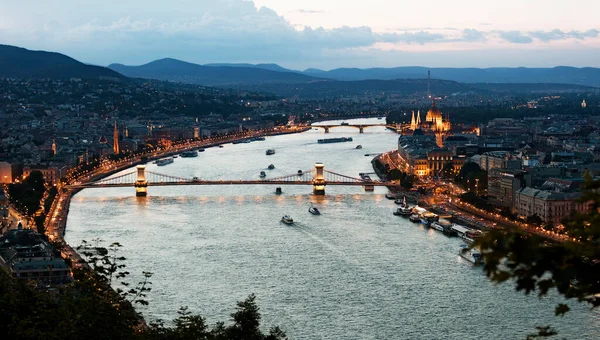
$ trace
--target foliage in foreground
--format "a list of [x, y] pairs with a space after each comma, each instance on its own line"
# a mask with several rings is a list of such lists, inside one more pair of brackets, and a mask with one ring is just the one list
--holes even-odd
[[[499, 231], [490, 232], [477, 244], [484, 250], [485, 262], [484, 271], [493, 282], [515, 281], [517, 290], [529, 294], [535, 292], [541, 297], [547, 295], [551, 290], [555, 290], [565, 298], [587, 303], [593, 308], [600, 306], [600, 190], [600, 181], [593, 181], [588, 178], [582, 202], [593, 201], [593, 206], [589, 213], [577, 215], [565, 222], [565, 233], [569, 236], [569, 240], [564, 242], [553, 242], [538, 236], [516, 231], [507, 232]], [[568, 312], [570, 307], [560, 302], [555, 309], [555, 314], [561, 316]], [[545, 327], [539, 327], [540, 336], [550, 336], [555, 334], [555, 330]]]
[[210, 329], [202, 316], [190, 314], [184, 307], [179, 313], [179, 317], [173, 320], [173, 326], [167, 327], [161, 322], [147, 326], [140, 324], [136, 314], [129, 309], [114, 303], [108, 298], [96, 282], [82, 278], [71, 287], [58, 291], [53, 295], [32, 287], [23, 281], [10, 278], [4, 271], [0, 270], [0, 338], [17, 340], [24, 339], [36, 340], [41, 339], [51, 340], [88, 339], [148, 339], [155, 340], [170, 339], [211, 340], [230, 339], [275, 340], [286, 339], [285, 334], [277, 327], [273, 327], [268, 334], [263, 334], [260, 329], [261, 316], [253, 294], [244, 301], [238, 303], [230, 325], [220, 322]]

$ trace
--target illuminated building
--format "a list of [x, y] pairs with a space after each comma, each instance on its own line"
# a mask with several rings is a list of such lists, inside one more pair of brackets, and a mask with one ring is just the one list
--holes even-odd
[[418, 129], [422, 130], [424, 134], [433, 134], [435, 137], [435, 141], [438, 147], [443, 147], [445, 138], [448, 134], [451, 128], [450, 120], [448, 115], [444, 119], [442, 112], [437, 107], [434, 100], [431, 107], [426, 114], [425, 121], [421, 121], [420, 116], [420, 111], [418, 111], [415, 117], [414, 110], [412, 113], [411, 122], [408, 129], [413, 132]]
[[113, 150], [114, 154], [118, 154], [120, 153], [119, 144], [119, 138], [117, 125], [116, 120], [114, 124], [113, 141]]

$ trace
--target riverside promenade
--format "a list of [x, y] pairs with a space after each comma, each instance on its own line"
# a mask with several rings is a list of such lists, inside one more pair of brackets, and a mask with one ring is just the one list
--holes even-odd
[[[155, 150], [116, 162], [107, 166], [102, 166], [78, 178], [73, 179], [72, 181], [85, 182], [97, 180], [138, 164], [154, 159], [173, 155], [189, 149], [214, 147], [218, 145], [256, 137], [263, 137], [304, 132], [311, 128], [304, 126], [297, 127], [277, 127], [273, 129], [239, 133], [177, 144], [161, 150]], [[49, 240], [55, 244], [62, 245], [61, 255], [72, 267], [87, 267], [87, 265], [81, 256], [77, 253], [73, 247], [64, 241], [64, 237], [70, 201], [80, 189], [70, 190], [59, 185], [59, 193], [55, 199], [47, 215], [45, 222], [45, 233]]]

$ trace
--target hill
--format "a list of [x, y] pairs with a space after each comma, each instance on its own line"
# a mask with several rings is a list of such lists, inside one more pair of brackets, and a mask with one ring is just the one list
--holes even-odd
[[190, 63], [170, 58], [165, 58], [142, 65], [138, 66], [127, 66], [120, 64], [110, 64], [109, 68], [130, 77], [164, 80], [203, 85], [229, 85], [252, 84], [286, 83], [291, 84], [304, 83], [316, 80], [316, 78], [311, 76], [292, 72], [281, 72], [258, 67], [254, 66], [250, 67], [244, 66], [207, 66]]
[[277, 64], [271, 63], [254, 64], [244, 63], [212, 63], [208, 64], [204, 64], [204, 66], [219, 67], [223, 66], [230, 67], [241, 67], [256, 68], [274, 71], [283, 72], [288, 72], [301, 73], [303, 72], [285, 68]]
[[[364, 96], [411, 95], [419, 93], [425, 94], [427, 87], [427, 79], [403, 79], [385, 80], [369, 79], [371, 80], [349, 81], [325, 80], [312, 82], [301, 84], [277, 84], [243, 85], [237, 87], [249, 90], [269, 92], [279, 96], [287, 97], [296, 96], [300, 98], [309, 99], [342, 98], [356, 96]], [[488, 92], [483, 89], [477, 89], [467, 84], [462, 84], [454, 81], [431, 79], [431, 92], [438, 94], [452, 94], [480, 92]]]
[[552, 68], [527, 68], [523, 67], [515, 68], [437, 68], [415, 67], [375, 68], [360, 69], [356, 68], [339, 68], [328, 71], [316, 69], [308, 69], [302, 72], [311, 76], [328, 78], [337, 80], [396, 79], [407, 79], [426, 78], [428, 70], [431, 70], [432, 78], [451, 80], [464, 83], [544, 83], [573, 84], [600, 87], [600, 68], [580, 68], [560, 66]]
[[96, 79], [104, 78], [125, 79], [123, 75], [104, 67], [89, 65], [85, 64], [65, 55], [58, 53], [42, 51], [33, 51], [18, 47], [6, 45], [0, 45], [0, 77], [23, 78], [47, 78], [64, 79], [73, 78]]

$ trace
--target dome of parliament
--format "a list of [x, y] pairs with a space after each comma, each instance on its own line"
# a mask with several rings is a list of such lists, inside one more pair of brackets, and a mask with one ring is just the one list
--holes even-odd
[[441, 118], [442, 117], [442, 113], [441, 112], [436, 106], [435, 102], [434, 100], [431, 107], [427, 113], [426, 117], [426, 121], [433, 121], [437, 118]]

